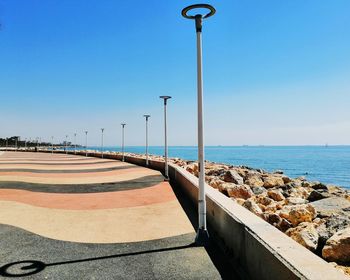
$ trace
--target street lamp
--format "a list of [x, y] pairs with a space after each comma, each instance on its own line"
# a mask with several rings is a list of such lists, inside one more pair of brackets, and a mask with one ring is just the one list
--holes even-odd
[[8, 138], [6, 138], [6, 149], [5, 149], [7, 152], [8, 148]]
[[125, 135], [124, 131], [126, 124], [127, 123], [123, 123], [121, 124], [122, 128], [122, 160], [124, 163], [125, 159], [124, 150]]
[[103, 140], [104, 134], [104, 128], [101, 128], [101, 158], [103, 158], [103, 142], [104, 138]]
[[67, 147], [68, 135], [66, 135], [66, 136], [65, 145], [65, 150], [67, 155], [68, 153]]
[[165, 143], [164, 148], [165, 166], [165, 170], [164, 172], [165, 180], [169, 180], [168, 169], [168, 155], [167, 138], [167, 101], [169, 99], [173, 97], [169, 96], [160, 96], [160, 98], [164, 100], [164, 131]]
[[18, 137], [17, 139], [16, 137], [15, 142], [15, 151], [16, 153], [18, 148], [17, 145]]
[[151, 115], [146, 115], [148, 114], [144, 115], [146, 122], [146, 165], [147, 167], [149, 163], [148, 158], [148, 120], [150, 116]]
[[74, 133], [74, 154], [76, 154], [76, 146], [77, 148], [76, 143], [76, 139], [77, 133]]
[[27, 149], [27, 138], [25, 138], [25, 152]]
[[51, 136], [51, 152], [53, 155], [54, 147], [53, 148], [54, 143], [53, 145], [54, 136]]
[[87, 147], [87, 143], [88, 137], [87, 139], [88, 131], [85, 131], [85, 143], [86, 155], [87, 158], [88, 154]]
[[[195, 19], [195, 24], [197, 39], [197, 90], [198, 124], [198, 168], [199, 172], [198, 176], [199, 180], [198, 212], [199, 218], [198, 229], [196, 237], [196, 243], [201, 245], [205, 244], [209, 237], [207, 229], [206, 220], [206, 216], [205, 173], [204, 150], [203, 123], [203, 93], [202, 70], [202, 20], [211, 16], [215, 14], [216, 11], [215, 8], [210, 5], [206, 4], [195, 4], [187, 7], [182, 10], [182, 16], [188, 19]], [[209, 9], [209, 13], [202, 15], [203, 14], [190, 15], [186, 14], [191, 10], [196, 9], [204, 9]]]

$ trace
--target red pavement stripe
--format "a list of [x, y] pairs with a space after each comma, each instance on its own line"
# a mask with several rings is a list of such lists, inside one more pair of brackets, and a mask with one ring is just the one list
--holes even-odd
[[108, 209], [133, 207], [168, 202], [176, 199], [176, 198], [169, 184], [165, 182], [162, 182], [154, 186], [146, 188], [134, 190], [129, 190], [113, 192], [82, 194], [65, 194], [34, 192], [21, 190], [5, 189], [0, 189], [0, 201], [13, 201], [41, 207], [58, 209], [75, 210], [87, 210]]

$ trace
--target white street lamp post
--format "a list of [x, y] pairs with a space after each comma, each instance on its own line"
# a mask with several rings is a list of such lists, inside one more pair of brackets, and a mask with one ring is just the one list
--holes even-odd
[[104, 142], [103, 144], [104, 136], [104, 128], [101, 128], [101, 158], [103, 158], [103, 151], [104, 153], [103, 148], [103, 146]]
[[55, 137], [51, 136], [51, 140], [52, 144], [51, 142], [52, 153], [52, 155], [54, 150], [53, 145], [54, 145], [53, 142], [54, 138]]
[[[201, 245], [205, 245], [209, 237], [207, 229], [206, 218], [206, 205], [205, 182], [205, 173], [204, 150], [203, 123], [203, 93], [202, 70], [202, 20], [211, 16], [215, 14], [216, 10], [211, 5], [205, 4], [195, 4], [187, 7], [182, 10], [182, 16], [188, 19], [194, 19], [195, 23], [197, 40], [197, 86], [198, 120], [198, 153], [199, 187], [198, 208], [199, 222], [197, 234], [196, 239], [196, 243]], [[205, 15], [198, 14], [191, 16], [187, 14], [189, 10], [196, 9], [204, 9], [211, 11]]]
[[25, 138], [25, 152], [27, 149], [27, 138]]
[[68, 139], [68, 135], [66, 135], [65, 148], [66, 154], [68, 154], [67, 145]]
[[125, 139], [125, 132], [124, 132], [126, 124], [124, 123], [121, 124], [122, 128], [122, 160], [124, 163], [125, 159], [124, 151]]
[[167, 137], [167, 100], [173, 97], [169, 96], [160, 96], [160, 98], [164, 100], [164, 137], [165, 141], [164, 148], [165, 168], [164, 174], [165, 178], [165, 180], [169, 180], [168, 167], [168, 154]]
[[150, 165], [149, 164], [148, 146], [148, 120], [150, 117], [150, 115], [144, 115], [146, 122], [146, 166]]
[[76, 150], [77, 146], [76, 143], [76, 139], [77, 133], [74, 133], [74, 154], [76, 154]]
[[88, 156], [87, 145], [88, 141], [87, 143], [88, 139], [88, 131], [85, 131], [85, 144], [86, 154], [86, 158]]

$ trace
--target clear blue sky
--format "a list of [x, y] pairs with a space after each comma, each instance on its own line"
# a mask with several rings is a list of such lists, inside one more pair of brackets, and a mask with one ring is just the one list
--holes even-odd
[[[144, 113], [150, 113], [150, 145], [161, 145], [163, 141], [162, 103], [157, 96], [166, 94], [174, 97], [169, 103], [169, 141], [171, 145], [196, 145], [196, 83], [194, 22], [181, 18], [180, 12], [183, 7], [197, 2], [185, 1], [46, 0], [0, 0], [0, 21], [2, 25], [0, 32], [0, 137], [15, 135], [47, 138], [64, 139], [64, 135], [76, 133], [83, 139], [82, 131], [89, 130], [90, 144], [100, 144], [100, 127], [105, 127], [107, 145], [120, 145], [120, 122], [127, 122], [127, 145], [144, 145]], [[221, 0], [208, 2], [216, 7], [218, 14], [204, 22], [203, 44], [206, 145], [276, 144], [350, 144], [350, 0], [297, 0], [253, 1]]]

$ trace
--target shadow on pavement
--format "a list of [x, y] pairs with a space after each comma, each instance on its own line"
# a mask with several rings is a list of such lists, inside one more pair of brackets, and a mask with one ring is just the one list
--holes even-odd
[[[9, 263], [0, 267], [0, 276], [7, 277], [22, 277], [32, 275], [39, 273], [48, 267], [53, 266], [63, 265], [77, 263], [94, 261], [108, 259], [124, 257], [146, 254], [163, 252], [170, 251], [187, 249], [196, 246], [193, 242], [192, 244], [181, 246], [165, 248], [143, 251], [135, 252], [120, 254], [111, 255], [99, 257], [73, 260], [60, 262], [50, 263], [45, 263], [41, 261], [35, 260], [26, 260]], [[14, 270], [20, 270], [20, 272], [11, 272]]]

